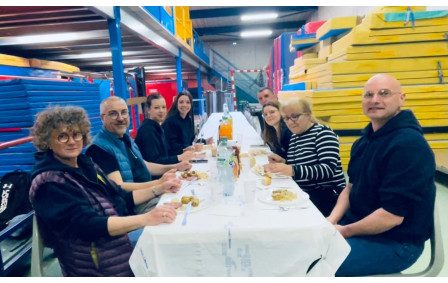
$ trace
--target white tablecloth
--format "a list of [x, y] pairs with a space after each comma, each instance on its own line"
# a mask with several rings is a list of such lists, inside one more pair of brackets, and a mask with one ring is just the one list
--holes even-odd
[[[322, 215], [309, 200], [286, 211], [280, 210], [278, 206], [259, 202], [259, 196], [266, 188], [261, 185], [260, 177], [250, 171], [243, 172], [237, 182], [234, 196], [225, 198], [214, 195], [213, 191], [222, 187], [217, 181], [216, 159], [211, 157], [208, 150], [209, 164], [194, 164], [194, 170], [206, 172], [211, 176], [208, 180], [202, 180], [182, 189], [176, 194], [166, 194], [162, 196], [160, 204], [185, 195], [191, 195], [191, 188], [201, 201], [202, 208], [191, 212], [188, 216], [186, 225], [182, 226], [183, 212], [179, 212], [174, 223], [146, 227], [135, 248], [130, 260], [131, 268], [136, 276], [319, 276], [332, 276], [349, 253], [350, 248], [346, 241]], [[240, 112], [232, 112], [234, 132], [244, 132], [242, 152], [247, 151], [251, 145], [263, 143], [261, 139]], [[244, 194], [244, 181], [254, 180], [258, 186], [255, 202], [251, 204], [246, 204]], [[214, 113], [203, 127], [204, 137], [212, 136], [213, 131], [217, 131], [217, 124], [222, 114]], [[290, 179], [273, 179], [270, 188], [297, 188], [297, 183]], [[267, 163], [267, 156], [257, 156], [257, 164]], [[307, 274], [310, 264], [320, 259], [311, 271]]]

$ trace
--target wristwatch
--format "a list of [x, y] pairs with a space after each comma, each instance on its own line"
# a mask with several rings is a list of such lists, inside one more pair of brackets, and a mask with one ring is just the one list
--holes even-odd
[[153, 193], [155, 197], [159, 197], [161, 195], [157, 193], [155, 189], [157, 187], [153, 186], [152, 189], [152, 193]]

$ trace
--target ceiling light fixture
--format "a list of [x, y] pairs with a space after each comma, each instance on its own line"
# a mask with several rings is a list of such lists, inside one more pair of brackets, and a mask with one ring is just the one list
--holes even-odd
[[274, 32], [271, 30], [251, 30], [249, 31], [245, 31], [241, 32], [240, 36], [243, 37], [265, 37], [270, 35]]
[[241, 18], [242, 21], [256, 21], [265, 20], [274, 19], [278, 17], [278, 14], [274, 12], [270, 12], [272, 13], [266, 13], [248, 14], [242, 15]]

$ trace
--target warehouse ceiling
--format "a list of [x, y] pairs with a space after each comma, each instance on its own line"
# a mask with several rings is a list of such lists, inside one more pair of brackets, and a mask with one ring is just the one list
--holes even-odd
[[[292, 32], [296, 31], [304, 25], [318, 8], [317, 6], [258, 6], [242, 6], [236, 7], [214, 6], [190, 6], [190, 19], [192, 20], [194, 29], [199, 35], [204, 42], [237, 40], [241, 40], [240, 33], [246, 30], [254, 30], [269, 29], [274, 32], [268, 38], [275, 38], [285, 32]], [[245, 14], [253, 14], [270, 13], [272, 12], [278, 13], [278, 17], [274, 19], [264, 19], [259, 21], [245, 22], [241, 21], [241, 16]]]
[[[14, 55], [20, 57], [62, 62], [75, 66], [86, 72], [110, 72], [112, 68], [107, 17], [111, 15], [112, 7], [56, 6], [24, 6], [16, 7], [0, 7], [0, 54]], [[183, 46], [163, 29], [140, 7], [121, 7], [121, 36], [123, 51], [123, 63], [125, 68], [146, 67], [146, 73], [170, 76], [175, 75], [176, 65], [175, 58], [178, 54], [178, 49], [182, 48], [182, 74], [195, 74], [198, 67], [203, 70], [208, 70], [208, 66], [192, 52]], [[318, 7], [190, 7], [190, 16], [193, 22], [193, 27], [205, 42], [212, 41], [235, 39], [243, 28], [270, 26], [274, 31], [272, 38], [286, 31], [297, 31]], [[239, 21], [239, 15], [249, 11], [268, 10], [276, 9], [279, 14], [277, 19], [261, 23], [243, 24]]]
[[[112, 68], [107, 17], [99, 10], [94, 7], [77, 7], [73, 6], [53, 7], [0, 7], [0, 54], [13, 55], [30, 59], [34, 58], [45, 60], [62, 62], [79, 67], [82, 71], [91, 72], [110, 72]], [[144, 66], [149, 68], [145, 73], [158, 73], [175, 74], [176, 70], [175, 63], [175, 56], [162, 47], [151, 42], [141, 34], [134, 31], [122, 21], [121, 30], [121, 35], [123, 54], [123, 63], [125, 68], [132, 68]], [[130, 8], [125, 11], [134, 19], [142, 16], [142, 11], [135, 8]], [[182, 65], [183, 73], [195, 73], [197, 68], [186, 63]], [[70, 39], [61, 41], [68, 33]]]

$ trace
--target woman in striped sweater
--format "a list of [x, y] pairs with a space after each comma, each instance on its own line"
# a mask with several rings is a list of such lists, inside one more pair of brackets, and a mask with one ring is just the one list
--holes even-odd
[[283, 104], [280, 109], [284, 121], [293, 134], [291, 137], [286, 160], [278, 155], [272, 153], [269, 157], [270, 164], [265, 165], [265, 170], [268, 172], [276, 173], [293, 177], [302, 190], [308, 193], [312, 202], [322, 213], [325, 217], [330, 214], [337, 200], [339, 193], [345, 188], [346, 184], [342, 169], [339, 152], [339, 144], [337, 135], [329, 128], [316, 122], [315, 118], [313, 117], [310, 105], [306, 100], [300, 99], [292, 99]]

